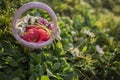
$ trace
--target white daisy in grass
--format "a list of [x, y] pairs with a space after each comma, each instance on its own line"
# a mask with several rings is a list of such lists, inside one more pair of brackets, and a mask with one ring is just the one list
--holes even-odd
[[71, 53], [73, 56], [74, 57], [81, 57], [81, 53], [79, 49], [77, 48], [73, 48], [75, 49], [71, 49]]
[[104, 52], [102, 48], [98, 45], [96, 45], [96, 51], [101, 54], [104, 54]]
[[89, 31], [90, 30], [84, 30], [83, 33], [91, 37], [95, 37], [95, 34], [94, 33]]

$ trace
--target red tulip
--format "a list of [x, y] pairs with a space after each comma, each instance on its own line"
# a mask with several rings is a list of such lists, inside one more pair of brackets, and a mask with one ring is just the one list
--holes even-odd
[[50, 36], [47, 31], [37, 26], [33, 25], [34, 26], [28, 26], [28, 29], [24, 36], [22, 36], [23, 39], [29, 42], [42, 42], [47, 41], [50, 37]]

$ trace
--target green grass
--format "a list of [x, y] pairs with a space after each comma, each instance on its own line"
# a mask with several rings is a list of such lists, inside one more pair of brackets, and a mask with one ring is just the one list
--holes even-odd
[[[0, 35], [0, 80], [118, 80], [120, 77], [120, 12], [119, 10], [120, 0], [115, 1], [111, 0], [106, 0], [102, 1], [98, 0], [94, 1], [95, 0], [62, 0], [64, 1], [58, 0], [32, 0], [35, 1], [40, 1], [44, 2], [50, 6], [55, 12], [57, 16], [59, 26], [61, 31], [60, 36], [61, 34], [61, 40], [56, 42], [53, 46], [49, 46], [42, 49], [38, 49], [33, 51], [28, 51], [30, 50], [26, 47], [21, 46], [15, 39], [12, 35], [11, 27], [12, 18], [18, 8], [27, 2], [30, 2], [30, 0], [17, 0], [19, 1], [13, 0], [11, 0], [7, 1], [4, 0], [0, 1]], [[44, 17], [48, 17], [48, 15], [43, 12], [40, 13], [39, 10], [31, 10], [33, 11], [27, 13], [29, 13], [35, 15], [41, 15]], [[98, 52], [96, 49], [97, 45], [98, 47], [99, 45], [100, 49]], [[89, 33], [85, 33], [85, 30], [89, 31], [87, 32]], [[95, 36], [91, 37], [94, 33]]]

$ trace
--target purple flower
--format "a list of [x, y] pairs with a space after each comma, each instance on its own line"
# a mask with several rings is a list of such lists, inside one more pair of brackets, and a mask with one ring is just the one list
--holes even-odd
[[52, 24], [50, 22], [48, 25], [48, 28], [51, 28], [52, 26]]
[[42, 24], [46, 25], [47, 23], [47, 21], [43, 18], [42, 17], [41, 22]]

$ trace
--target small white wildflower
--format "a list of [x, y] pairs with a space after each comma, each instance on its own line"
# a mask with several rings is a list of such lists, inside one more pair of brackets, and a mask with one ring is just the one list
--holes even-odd
[[75, 56], [79, 57], [80, 56], [80, 52], [78, 48], [74, 48], [76, 49], [71, 50], [72, 55], [75, 57]]
[[102, 48], [98, 45], [96, 45], [96, 49], [98, 53], [103, 54], [104, 54], [104, 52]]
[[95, 37], [95, 34], [94, 33], [89, 31], [90, 30], [84, 30], [84, 32], [83, 33], [91, 37]]
[[21, 26], [19, 27], [23, 27], [23, 28], [27, 27], [27, 24], [23, 23], [19, 25]]
[[23, 36], [24, 34], [24, 28], [20, 27], [15, 27], [15, 29], [19, 36]]
[[30, 21], [31, 24], [34, 24], [36, 20], [36, 17], [32, 17]]
[[29, 19], [31, 19], [31, 17], [33, 17], [28, 14], [27, 16], [23, 17], [23, 21], [26, 23], [28, 23]]
[[24, 23], [22, 20], [20, 23], [19, 21], [16, 25], [16, 27], [20, 27], [23, 28], [24, 32], [26, 30], [27, 24], [28, 23]]
[[37, 23], [41, 23], [40, 20], [41, 22], [41, 17], [38, 17], [37, 22]]
[[39, 19], [39, 17], [37, 16], [34, 18]]

